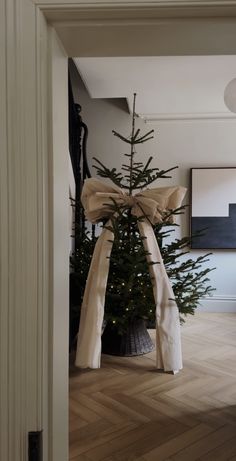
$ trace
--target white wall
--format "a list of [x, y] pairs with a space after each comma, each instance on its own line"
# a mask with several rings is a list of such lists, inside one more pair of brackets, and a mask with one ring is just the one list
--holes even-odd
[[[153, 165], [161, 169], [165, 169], [178, 165], [178, 170], [174, 171], [171, 179], [159, 180], [159, 185], [179, 184], [189, 188], [190, 174], [190, 168], [209, 166], [215, 167], [222, 166], [236, 166], [236, 120], [163, 121], [155, 124], [145, 124], [143, 120], [137, 120], [137, 126], [146, 131], [155, 128], [155, 138], [139, 148], [140, 158], [144, 162], [152, 154], [154, 158]], [[96, 156], [108, 166], [120, 167], [123, 160], [122, 153], [127, 152], [127, 146], [112, 134], [113, 129], [125, 135], [130, 134], [131, 120], [125, 100], [117, 99], [109, 100], [91, 99], [88, 94], [81, 80], [77, 80], [76, 72], [74, 68], [73, 90], [75, 99], [82, 105], [82, 116], [89, 129], [88, 146], [87, 152], [90, 166], [92, 166], [92, 157]], [[210, 266], [218, 268], [210, 274], [211, 283], [216, 289], [212, 299], [202, 301], [203, 309], [221, 311], [236, 311], [236, 250], [216, 250], [211, 257]], [[181, 229], [185, 235], [189, 233], [189, 217], [187, 213], [181, 220]], [[194, 250], [191, 255], [195, 258], [206, 251]], [[189, 192], [184, 202], [189, 203]], [[95, 171], [92, 167], [92, 174], [95, 175]]]

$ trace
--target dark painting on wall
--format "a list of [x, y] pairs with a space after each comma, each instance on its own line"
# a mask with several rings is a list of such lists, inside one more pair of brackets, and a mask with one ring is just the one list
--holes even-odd
[[200, 236], [193, 238], [191, 247], [194, 249], [236, 249], [236, 167], [227, 168], [191, 168], [191, 236], [193, 237], [196, 233], [200, 232]]

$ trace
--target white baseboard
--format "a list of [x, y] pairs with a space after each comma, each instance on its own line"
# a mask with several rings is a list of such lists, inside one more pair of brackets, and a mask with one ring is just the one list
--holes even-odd
[[213, 296], [205, 298], [202, 299], [200, 305], [198, 309], [198, 311], [205, 312], [228, 312], [226, 313], [235, 312], [236, 314], [236, 296], [213, 295]]

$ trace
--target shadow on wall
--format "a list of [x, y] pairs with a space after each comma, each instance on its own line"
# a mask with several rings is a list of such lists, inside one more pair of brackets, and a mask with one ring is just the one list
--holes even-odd
[[128, 114], [130, 113], [129, 110], [126, 98], [109, 98], [104, 100], [105, 101], [109, 104], [116, 108], [121, 110]]
[[[80, 89], [81, 91], [86, 92], [90, 97], [88, 90], [85, 85], [82, 79], [72, 58], [70, 58], [69, 61], [69, 65], [70, 75], [72, 80], [72, 84], [74, 96], [76, 102], [79, 103], [80, 99], [78, 92], [78, 90], [76, 93], [76, 89]], [[127, 98], [118, 97], [114, 98], [98, 99], [98, 101], [106, 102], [107, 104], [112, 106], [117, 109], [121, 110], [127, 114], [130, 114], [129, 107], [128, 108]], [[75, 84], [73, 86], [73, 82], [74, 80]], [[96, 100], [95, 97], [94, 100]]]

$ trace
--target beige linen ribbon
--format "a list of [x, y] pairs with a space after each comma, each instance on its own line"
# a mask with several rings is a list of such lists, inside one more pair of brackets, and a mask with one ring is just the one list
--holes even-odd
[[[145, 215], [149, 218], [138, 221], [139, 234], [144, 237], [143, 242], [145, 249], [149, 254], [147, 257], [148, 261], [159, 262], [149, 266], [153, 282], [153, 289], [156, 306], [156, 350], [157, 368], [175, 372], [179, 371], [182, 367], [182, 360], [179, 313], [174, 297], [174, 293], [165, 268], [160, 251], [152, 226], [163, 221], [163, 215], [180, 206], [186, 192], [185, 188], [178, 186], [156, 188], [142, 191], [133, 196], [129, 196], [121, 189], [115, 185], [111, 186], [97, 179], [90, 178], [85, 181], [81, 197], [87, 219], [94, 223], [113, 216], [114, 212], [108, 204], [114, 204], [113, 200], [120, 205], [130, 206], [132, 215], [141, 217]], [[109, 258], [111, 253], [114, 236], [113, 232], [107, 228], [104, 228], [96, 243], [86, 284], [82, 306], [75, 365], [82, 368], [99, 368], [101, 356], [101, 339], [107, 281], [109, 269]], [[107, 227], [112, 226], [112, 222], [108, 220]]]

